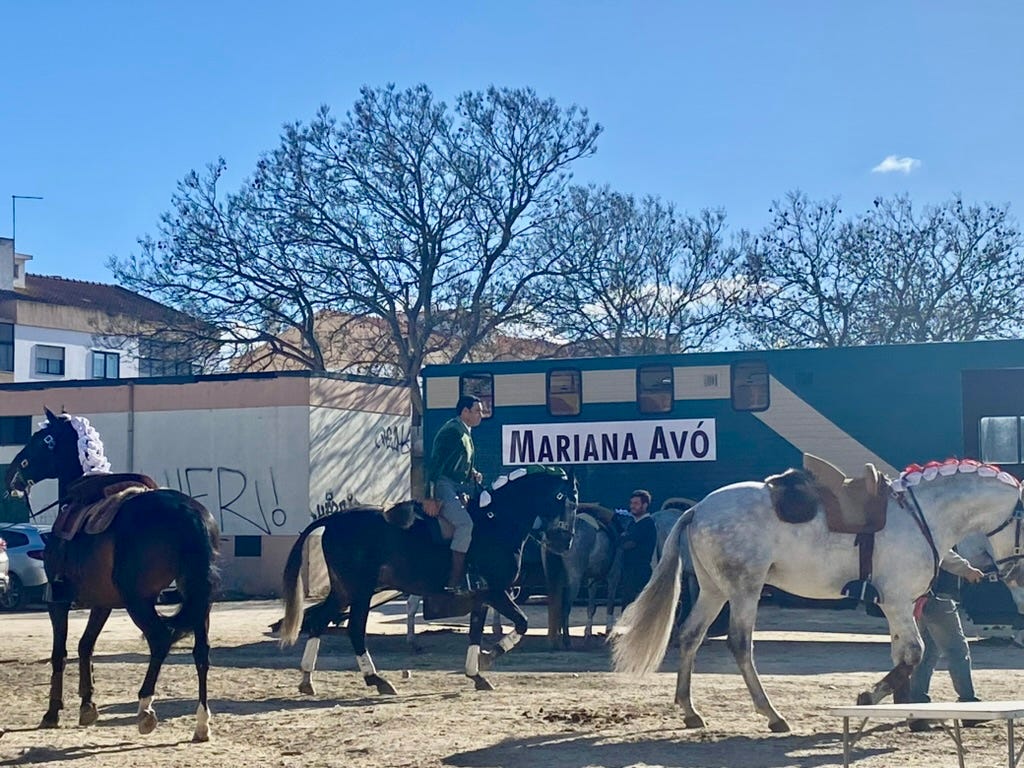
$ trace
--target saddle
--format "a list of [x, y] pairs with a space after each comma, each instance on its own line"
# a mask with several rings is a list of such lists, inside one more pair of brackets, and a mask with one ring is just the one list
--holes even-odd
[[104, 532], [113, 521], [125, 501], [140, 493], [156, 490], [159, 486], [148, 476], [135, 473], [112, 473], [84, 476], [71, 485], [51, 530], [57, 538], [67, 541], [72, 539], [81, 531], [92, 535]]
[[609, 536], [615, 546], [621, 534], [622, 530], [617, 519], [618, 515], [613, 510], [596, 503], [580, 503], [577, 509], [577, 519], [597, 530], [604, 530]]
[[776, 514], [783, 522], [796, 523], [807, 522], [815, 517], [819, 505], [824, 509], [827, 527], [830, 532], [854, 534], [873, 534], [885, 527], [888, 494], [888, 486], [872, 464], [866, 464], [864, 476], [857, 478], [848, 478], [836, 467], [825, 460], [810, 454], [804, 454], [804, 470], [789, 469], [782, 473], [765, 478]]
[[889, 492], [888, 484], [872, 464], [866, 463], [863, 477], [849, 478], [830, 462], [810, 454], [804, 454], [803, 470], [792, 469], [765, 479], [777, 516], [785, 522], [803, 523], [815, 518], [819, 504], [824, 509], [827, 527], [831, 532], [855, 535], [854, 544], [859, 550], [859, 578], [843, 586], [842, 595], [865, 603], [869, 614], [880, 615], [881, 595], [871, 582], [873, 564], [874, 534], [885, 527]]

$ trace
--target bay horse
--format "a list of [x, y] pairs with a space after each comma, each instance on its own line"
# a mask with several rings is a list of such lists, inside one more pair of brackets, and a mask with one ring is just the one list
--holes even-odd
[[[48, 609], [53, 634], [49, 706], [39, 727], [57, 728], [63, 702], [63, 676], [66, 663], [69, 612], [72, 603], [90, 609], [87, 625], [79, 644], [80, 725], [92, 725], [99, 717], [93, 698], [93, 652], [97, 639], [113, 609], [124, 608], [144, 635], [150, 650], [149, 666], [139, 692], [138, 729], [143, 735], [152, 732], [158, 723], [152, 704], [158, 675], [172, 644], [191, 632], [194, 636], [193, 655], [198, 677], [198, 704], [193, 741], [209, 741], [211, 715], [207, 700], [209, 657], [208, 619], [217, 579], [215, 561], [219, 546], [219, 529], [211, 513], [190, 497], [172, 489], [140, 490], [127, 496], [106, 530], [91, 535], [83, 529], [67, 542], [55, 534], [47, 539], [44, 564], [53, 594], [58, 579], [64, 595], [51, 594]], [[10, 493], [27, 497], [35, 482], [55, 478], [58, 483], [58, 503], [64, 505], [87, 485], [102, 485], [108, 474], [111, 480], [127, 476], [112, 475], [98, 434], [85, 417], [62, 414], [58, 416], [46, 409], [46, 420], [9, 465], [4, 483]], [[155, 607], [159, 593], [174, 581], [183, 598], [179, 611], [172, 616], [160, 616]]]
[[[800, 523], [784, 523], [775, 511], [765, 482], [742, 482], [715, 490], [679, 519], [669, 536], [663, 557], [639, 598], [625, 612], [612, 636], [615, 671], [640, 674], [658, 669], [670, 637], [680, 580], [682, 533], [687, 528], [690, 554], [701, 591], [680, 633], [681, 656], [675, 695], [687, 728], [704, 727], [705, 722], [691, 702], [691, 680], [695, 655], [708, 628], [726, 601], [732, 605], [727, 644], [739, 667], [757, 712], [767, 717], [772, 732], [787, 732], [790, 726], [774, 708], [764, 690], [754, 664], [752, 637], [760, 593], [766, 583], [800, 596], [821, 599], [840, 598], [845, 584], [857, 579], [860, 572], [854, 534], [830, 533], [820, 505], [809, 519]], [[859, 695], [857, 703], [873, 703], [891, 692], [898, 703], [909, 699], [909, 675], [921, 659], [923, 644], [913, 615], [916, 599], [928, 592], [942, 556], [969, 533], [992, 531], [1012, 515], [1021, 498], [1021, 486], [1013, 476], [994, 467], [967, 459], [909, 466], [888, 488], [886, 526], [875, 534], [873, 577], [890, 630], [893, 668], [872, 690]]]
[[[441, 596], [449, 570], [450, 550], [448, 542], [436, 539], [430, 528], [438, 523], [422, 517], [420, 503], [407, 500], [385, 510], [375, 507], [350, 509], [317, 519], [302, 532], [289, 554], [282, 582], [286, 613], [280, 628], [281, 647], [294, 644], [304, 623], [309, 636], [301, 663], [303, 678], [298, 690], [313, 695], [312, 679], [321, 636], [329, 621], [342, 611], [348, 610], [348, 633], [364, 683], [384, 694], [396, 694], [394, 686], [379, 674], [366, 647], [365, 636], [371, 598], [376, 591], [394, 589], [451, 603], [448, 615], [470, 615], [469, 641], [464, 670], [478, 690], [494, 690], [481, 673], [499, 656], [513, 649], [529, 628], [526, 616], [513, 600], [511, 589], [519, 573], [524, 542], [531, 534], [540, 536], [545, 546], [558, 553], [570, 548], [578, 498], [575, 478], [557, 467], [532, 466], [519, 468], [499, 478], [466, 507], [475, 523], [467, 563], [487, 584], [463, 598]], [[325, 600], [304, 612], [300, 576], [305, 538], [323, 527], [322, 543], [331, 589]], [[480, 649], [488, 605], [512, 622], [514, 629], [489, 649]]]

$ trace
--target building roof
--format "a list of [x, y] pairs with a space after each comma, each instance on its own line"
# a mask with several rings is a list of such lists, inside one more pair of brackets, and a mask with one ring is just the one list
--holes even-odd
[[114, 315], [122, 315], [142, 321], [161, 323], [187, 323], [196, 321], [188, 316], [120, 286], [69, 279], [60, 277], [25, 274], [25, 287], [11, 290], [0, 290], [0, 300], [17, 300], [94, 310]]

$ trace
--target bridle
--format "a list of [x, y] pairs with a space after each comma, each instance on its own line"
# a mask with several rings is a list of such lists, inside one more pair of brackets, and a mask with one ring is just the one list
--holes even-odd
[[[1009, 556], [998, 559], [993, 558], [994, 571], [987, 574], [992, 581], [1004, 580], [1013, 569], [1017, 562], [1024, 560], [1024, 523], [1024, 502], [1019, 498], [1011, 516], [999, 526], [985, 535], [988, 539], [1007, 528], [1011, 524], [1015, 525], [1014, 536], [1014, 544], [1012, 552]], [[1008, 563], [1010, 567], [1004, 568]]]

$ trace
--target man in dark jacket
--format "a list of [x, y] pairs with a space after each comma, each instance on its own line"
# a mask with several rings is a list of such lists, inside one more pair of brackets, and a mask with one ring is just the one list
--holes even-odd
[[456, 405], [456, 416], [443, 425], [435, 436], [427, 470], [427, 479], [432, 491], [432, 496], [441, 502], [440, 513], [455, 529], [451, 543], [451, 567], [446, 592], [454, 594], [462, 594], [468, 591], [465, 581], [465, 563], [471, 540], [473, 523], [461, 500], [461, 495], [472, 491], [482, 480], [482, 474], [475, 469], [475, 448], [471, 434], [472, 428], [479, 425], [483, 417], [482, 403], [476, 396], [462, 395]]
[[656, 526], [648, 511], [651, 501], [651, 493], [641, 488], [632, 492], [629, 509], [634, 521], [622, 535], [620, 541], [622, 548], [622, 590], [624, 607], [634, 600], [649, 580], [652, 572], [652, 561], [657, 540]]

